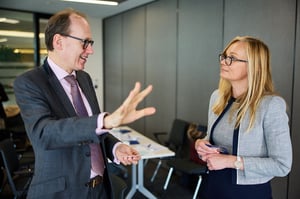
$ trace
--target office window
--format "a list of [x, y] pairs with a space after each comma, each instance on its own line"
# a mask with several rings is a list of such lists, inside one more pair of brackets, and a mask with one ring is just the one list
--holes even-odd
[[46, 55], [44, 40], [44, 29], [48, 19], [40, 18], [39, 15], [30, 13], [7, 10], [0, 9], [0, 81], [4, 87], [9, 99], [9, 100], [3, 103], [4, 107], [16, 105], [14, 93], [13, 88], [13, 82], [16, 77], [20, 74], [38, 65], [42, 62]]

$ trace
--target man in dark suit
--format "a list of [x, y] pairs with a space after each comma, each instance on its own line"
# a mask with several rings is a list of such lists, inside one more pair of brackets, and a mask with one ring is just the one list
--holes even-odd
[[[102, 172], [92, 168], [91, 144], [96, 143], [100, 146], [101, 153], [105, 166], [108, 158], [118, 163], [129, 164], [136, 164], [140, 158], [139, 153], [127, 145], [122, 143], [107, 132], [111, 128], [130, 123], [142, 117], [155, 113], [155, 108], [151, 107], [136, 110], [137, 105], [152, 91], [152, 85], [140, 92], [141, 85], [137, 83], [127, 98], [117, 110], [110, 114], [101, 112], [97, 100], [90, 76], [83, 70], [88, 57], [93, 52], [90, 27], [85, 16], [81, 13], [71, 9], [66, 9], [56, 14], [50, 18], [45, 31], [45, 39], [48, 52], [48, 56], [43, 65], [23, 74], [16, 78], [14, 85], [15, 94], [27, 132], [33, 147], [36, 159], [34, 176], [29, 189], [28, 198], [59, 199], [112, 198], [112, 188], [107, 169]], [[72, 95], [72, 87], [64, 77], [71, 75], [76, 77], [83, 102], [88, 116], [80, 115]]]

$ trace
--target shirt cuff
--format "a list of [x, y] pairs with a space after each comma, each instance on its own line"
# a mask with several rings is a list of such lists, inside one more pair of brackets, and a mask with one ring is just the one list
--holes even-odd
[[120, 164], [120, 161], [117, 159], [116, 154], [116, 149], [121, 143], [122, 145], [122, 142], [118, 142], [114, 145], [113, 149], [112, 153], [113, 152], [114, 159], [113, 162], [117, 164]]
[[[100, 113], [97, 119], [97, 123], [96, 134], [99, 135], [100, 135], [107, 132], [107, 131], [108, 130], [103, 128], [104, 124], [104, 117], [110, 113], [106, 112], [102, 112], [104, 113]], [[120, 164], [120, 161], [117, 159], [116, 154], [116, 148], [121, 144], [123, 143], [121, 142], [117, 142], [114, 146], [112, 151], [114, 158], [113, 162], [117, 164]]]
[[108, 130], [103, 128], [104, 124], [104, 117], [109, 114], [108, 112], [105, 112], [101, 113], [98, 115], [97, 122], [96, 134], [99, 135], [101, 135], [103, 133], [108, 132], [106, 131]]

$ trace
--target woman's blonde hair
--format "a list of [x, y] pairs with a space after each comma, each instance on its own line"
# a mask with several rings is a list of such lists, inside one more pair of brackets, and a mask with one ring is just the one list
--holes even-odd
[[[255, 119], [255, 114], [258, 106], [263, 96], [268, 95], [275, 95], [273, 83], [271, 74], [270, 61], [270, 55], [269, 51], [268, 46], [258, 39], [248, 36], [242, 36], [244, 37], [237, 36], [230, 42], [224, 50], [223, 53], [225, 56], [229, 47], [233, 44], [237, 42], [244, 42], [246, 47], [246, 52], [248, 63], [248, 68], [247, 66], [248, 74], [248, 89], [243, 95], [238, 97], [236, 107], [238, 111], [237, 116], [235, 127], [239, 126], [247, 111], [249, 109], [250, 119], [247, 131], [252, 127]], [[232, 89], [231, 85], [229, 81], [222, 78], [220, 78], [219, 85], [219, 98], [213, 107], [213, 112], [219, 116], [224, 109], [229, 100], [232, 96]]]

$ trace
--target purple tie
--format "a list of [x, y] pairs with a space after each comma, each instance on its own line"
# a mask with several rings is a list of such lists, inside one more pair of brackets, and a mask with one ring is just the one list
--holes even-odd
[[[73, 103], [78, 116], [88, 116], [88, 113], [85, 106], [81, 96], [77, 82], [77, 81], [74, 75], [69, 75], [65, 77], [65, 79], [71, 86], [71, 94]], [[94, 144], [90, 144], [92, 170], [96, 173], [102, 176], [103, 176], [104, 170], [104, 162], [102, 153], [99, 144], [93, 143]]]

